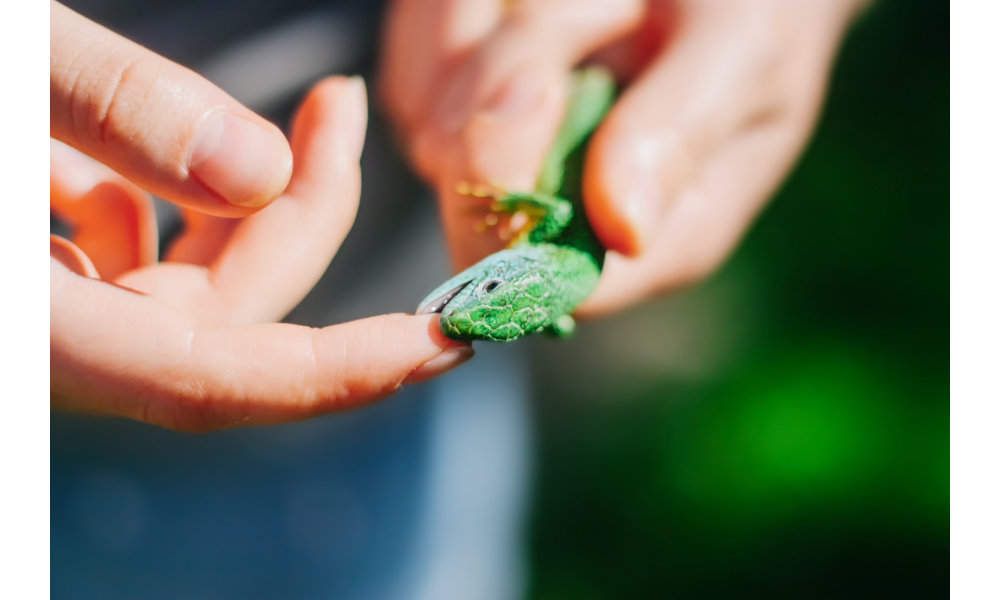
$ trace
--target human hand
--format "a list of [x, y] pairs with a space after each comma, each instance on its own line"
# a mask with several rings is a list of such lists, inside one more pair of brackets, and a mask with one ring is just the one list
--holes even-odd
[[[361, 184], [359, 163], [368, 115], [363, 82], [334, 76], [318, 84], [305, 100], [294, 122], [290, 148], [281, 132], [198, 75], [141, 48], [53, 2], [51, 9], [51, 135], [77, 149], [52, 141], [49, 206], [75, 229], [74, 242], [52, 238], [50, 338], [52, 407], [119, 415], [180, 430], [193, 431], [295, 420], [366, 403], [390, 394], [403, 383], [425, 380], [459, 365], [473, 355], [470, 346], [445, 339], [431, 316], [385, 315], [321, 329], [274, 323], [294, 307], [318, 280], [349, 230], [356, 213]], [[145, 188], [184, 206], [186, 228], [163, 262], [157, 263], [157, 235], [151, 199]]]
[[458, 183], [488, 183], [510, 191], [531, 191], [561, 120], [567, 92], [567, 73], [587, 57], [607, 65], [628, 86], [592, 140], [584, 167], [584, 201], [589, 220], [609, 252], [598, 289], [576, 312], [583, 317], [606, 314], [706, 276], [723, 261], [795, 161], [815, 121], [836, 47], [860, 1], [856, 0], [649, 0], [522, 0], [506, 5], [498, 0], [427, 3], [416, 0], [396, 0], [388, 19], [380, 93], [383, 101], [396, 122], [417, 170], [436, 186], [455, 267], [461, 269], [505, 245], [496, 233], [477, 233], [472, 198], [457, 193]]

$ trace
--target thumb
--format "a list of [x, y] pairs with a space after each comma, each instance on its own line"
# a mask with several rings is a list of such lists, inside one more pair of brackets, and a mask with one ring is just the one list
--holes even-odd
[[457, 156], [470, 177], [491, 180], [510, 188], [531, 189], [546, 152], [558, 128], [564, 108], [567, 75], [573, 66], [595, 50], [624, 35], [636, 26], [643, 14], [643, 4], [636, 0], [576, 0], [568, 1], [516, 3], [506, 10], [503, 20], [459, 68], [445, 89], [428, 125], [414, 140], [414, 158], [419, 170], [437, 180], [445, 170], [441, 162]]
[[413, 137], [411, 152], [419, 172], [437, 184], [443, 210], [442, 215], [456, 267], [461, 268], [502, 246], [504, 226], [492, 229], [492, 235], [476, 235], [479, 217], [472, 201], [456, 192], [456, 183], [490, 183], [509, 191], [533, 190], [546, 154], [557, 133], [564, 112], [569, 71], [591, 52], [625, 35], [639, 23], [644, 11], [643, 2], [611, 0], [567, 1], [514, 3], [506, 12], [500, 24], [459, 67], [447, 85], [429, 119]]
[[283, 191], [291, 174], [291, 151], [281, 132], [200, 76], [149, 51], [93, 23], [60, 4], [52, 2], [50, 24], [50, 135], [101, 161], [150, 192], [189, 207], [220, 216], [244, 216], [269, 203]]
[[680, 29], [647, 70], [623, 94], [595, 134], [588, 151], [584, 173], [584, 195], [588, 217], [605, 246], [630, 257], [641, 255], [652, 245], [664, 222], [679, 198], [702, 178], [707, 164], [739, 134], [781, 118], [788, 110], [787, 90], [792, 83], [785, 68], [789, 53], [776, 53], [776, 32], [804, 28], [802, 19], [789, 21], [787, 28], [775, 26], [776, 16], [757, 2], [736, 3], [696, 3], [691, 6]]

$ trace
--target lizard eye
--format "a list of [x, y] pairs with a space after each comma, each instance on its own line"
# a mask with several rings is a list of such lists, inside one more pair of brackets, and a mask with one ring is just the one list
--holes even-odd
[[484, 287], [484, 292], [489, 293], [495, 290], [500, 284], [500, 282], [494, 280], [487, 283]]

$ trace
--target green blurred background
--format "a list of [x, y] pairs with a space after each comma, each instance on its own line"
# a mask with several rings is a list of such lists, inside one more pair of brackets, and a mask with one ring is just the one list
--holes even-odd
[[949, 445], [948, 254], [949, 13], [946, 2], [876, 1], [854, 26], [841, 51], [817, 133], [795, 170], [732, 259], [713, 279], [693, 289], [584, 328], [571, 343], [536, 342], [539, 447], [532, 534], [532, 599], [581, 600], [608, 598], [943, 598], [948, 592]]

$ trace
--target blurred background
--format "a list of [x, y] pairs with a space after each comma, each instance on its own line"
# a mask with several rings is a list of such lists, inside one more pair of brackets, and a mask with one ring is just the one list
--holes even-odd
[[543, 344], [536, 376], [540, 464], [532, 535], [534, 599], [657, 598], [942, 598], [948, 596], [949, 516], [949, 166], [949, 19], [947, 2], [877, 0], [854, 26], [842, 48], [816, 135], [795, 170], [723, 270], [700, 287], [583, 328], [569, 345]]
[[[623, 598], [925, 598], [948, 594], [949, 525], [948, 174], [949, 55], [948, 2], [927, 0], [879, 0], [856, 22], [841, 50], [817, 133], [795, 170], [729, 263], [708, 282], [600, 322], [586, 323], [568, 343], [532, 338], [510, 347], [530, 363], [534, 460], [530, 508], [527, 596], [540, 600]], [[383, 2], [267, 0], [72, 0], [66, 5], [165, 56], [192, 68], [286, 130], [293, 109], [313, 81], [328, 73], [363, 74], [372, 88]], [[375, 106], [363, 158], [364, 192], [356, 225], [322, 281], [287, 321], [322, 326], [391, 311], [408, 311], [449, 273], [432, 194], [408, 170]], [[163, 246], [182, 226], [171, 204], [157, 203]], [[73, 425], [54, 420], [53, 441]], [[75, 451], [53, 446], [54, 461]]]

